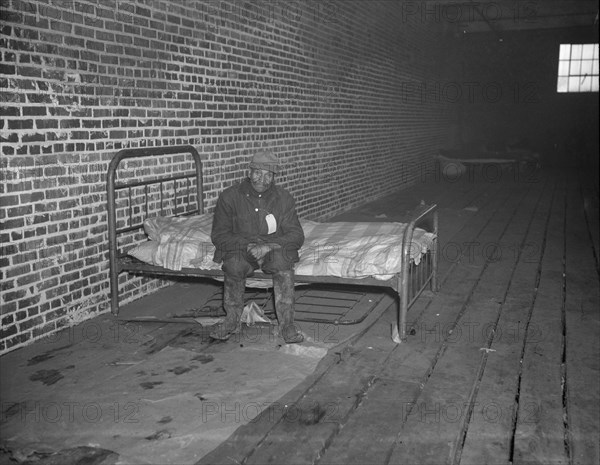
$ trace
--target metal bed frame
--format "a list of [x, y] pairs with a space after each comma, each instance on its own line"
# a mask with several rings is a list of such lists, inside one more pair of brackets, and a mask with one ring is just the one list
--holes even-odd
[[[116, 316], [119, 311], [119, 273], [126, 272], [131, 274], [173, 277], [177, 276], [212, 279], [224, 276], [221, 270], [204, 270], [192, 268], [186, 268], [176, 271], [144, 263], [127, 255], [126, 250], [119, 250], [119, 235], [143, 229], [143, 221], [133, 221], [132, 188], [142, 188], [144, 192], [144, 219], [149, 215], [148, 188], [155, 184], [159, 185], [160, 213], [164, 213], [163, 206], [165, 193], [163, 187], [167, 183], [173, 183], [174, 207], [173, 216], [204, 214], [203, 191], [202, 160], [194, 146], [177, 146], [123, 149], [116, 154], [109, 164], [107, 175], [107, 193], [110, 295], [112, 313]], [[428, 286], [433, 291], [437, 291], [438, 240], [436, 239], [431, 250], [422, 257], [421, 263], [417, 266], [410, 259], [409, 253], [414, 229], [427, 223], [431, 232], [438, 236], [438, 213], [436, 205], [421, 205], [411, 213], [409, 222], [402, 237], [402, 270], [386, 281], [371, 277], [365, 278], [345, 278], [326, 276], [295, 275], [295, 283], [300, 284], [338, 284], [386, 288], [392, 289], [396, 294], [398, 307], [397, 328], [400, 341], [405, 341], [407, 333], [407, 313], [409, 308]], [[141, 181], [134, 179], [116, 180], [120, 162], [126, 159], [168, 156], [177, 154], [190, 154], [194, 162], [194, 170], [189, 172], [173, 174]], [[117, 218], [117, 194], [121, 191], [127, 192], [128, 206], [125, 210], [127, 220], [124, 226], [118, 227]], [[273, 279], [268, 275], [257, 271], [252, 279]], [[185, 201], [181, 212], [177, 212], [177, 198]], [[184, 193], [179, 195], [178, 182], [185, 183]]]

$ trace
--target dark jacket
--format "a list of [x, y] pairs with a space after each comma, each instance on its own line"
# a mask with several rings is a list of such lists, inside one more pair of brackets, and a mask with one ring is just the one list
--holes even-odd
[[[246, 178], [241, 182], [224, 190], [219, 197], [214, 215], [211, 238], [216, 250], [213, 260], [218, 263], [238, 252], [245, 252], [249, 243], [263, 243], [267, 242], [279, 244], [285, 251], [286, 255], [294, 262], [298, 262], [298, 252], [304, 241], [304, 234], [297, 216], [294, 199], [288, 191], [274, 184], [262, 194], [257, 193], [252, 187], [250, 181]], [[270, 214], [274, 216], [276, 223], [276, 230], [269, 235], [266, 216]]]

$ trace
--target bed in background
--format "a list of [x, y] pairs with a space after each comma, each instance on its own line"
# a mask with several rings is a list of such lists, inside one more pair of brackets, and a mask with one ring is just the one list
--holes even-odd
[[434, 157], [442, 166], [449, 163], [468, 165], [470, 164], [477, 165], [495, 164], [496, 165], [512, 165], [518, 169], [519, 165], [523, 165], [538, 168], [541, 162], [539, 153], [528, 148], [516, 145], [502, 145], [485, 145], [480, 148], [474, 148], [470, 147], [450, 149], [440, 149]]
[[[124, 272], [141, 275], [222, 279], [223, 273], [218, 265], [211, 260], [214, 249], [209, 240], [213, 214], [204, 212], [202, 160], [194, 147], [190, 146], [159, 147], [124, 149], [116, 154], [109, 165], [107, 176], [107, 198], [111, 310], [116, 316], [119, 311], [119, 275]], [[419, 205], [411, 214], [408, 223], [375, 222], [369, 223], [334, 222], [323, 223], [301, 220], [306, 238], [300, 253], [300, 261], [295, 268], [295, 284], [318, 284], [380, 287], [392, 289], [397, 297], [398, 317], [393, 333], [396, 343], [406, 339], [408, 309], [425, 289], [430, 288], [435, 291], [437, 286], [438, 215], [436, 206]], [[185, 156], [193, 161], [185, 170], [165, 169], [158, 163], [144, 177], [123, 169], [121, 161], [134, 159], [143, 164], [144, 160], [164, 159]], [[257, 272], [250, 283], [263, 287], [271, 285], [271, 276]]]

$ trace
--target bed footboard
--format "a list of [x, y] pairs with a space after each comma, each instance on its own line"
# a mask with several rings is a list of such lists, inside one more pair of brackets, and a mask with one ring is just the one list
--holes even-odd
[[[396, 291], [398, 295], [398, 321], [392, 330], [393, 340], [398, 343], [403, 342], [407, 335], [407, 315], [408, 309], [428, 285], [432, 291], [436, 292], [438, 288], [437, 274], [438, 270], [438, 246], [439, 222], [436, 204], [428, 206], [422, 204], [410, 213], [408, 224], [403, 236], [402, 253], [402, 271], [397, 278]], [[427, 227], [435, 236], [432, 247], [424, 257], [422, 265], [416, 266], [410, 259], [410, 249], [415, 228], [422, 226], [428, 222], [432, 222]]]

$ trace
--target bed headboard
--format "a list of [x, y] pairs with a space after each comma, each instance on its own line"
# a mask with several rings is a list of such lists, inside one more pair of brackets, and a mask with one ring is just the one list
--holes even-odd
[[[143, 221], [151, 214], [161, 215], [166, 214], [177, 216], [200, 214], [204, 213], [202, 161], [196, 149], [190, 145], [178, 146], [135, 148], [124, 149], [115, 154], [109, 165], [107, 175], [107, 194], [109, 254], [117, 253], [117, 235], [143, 229]], [[138, 176], [134, 173], [127, 176], [118, 176], [120, 165], [123, 160], [136, 159], [143, 164], [143, 159], [149, 160], [154, 157], [154, 165], [142, 176]], [[178, 172], [172, 167], [173, 173], [166, 173], [156, 162], [159, 157], [176, 157], [181, 156], [188, 160], [191, 156], [193, 168]]]

